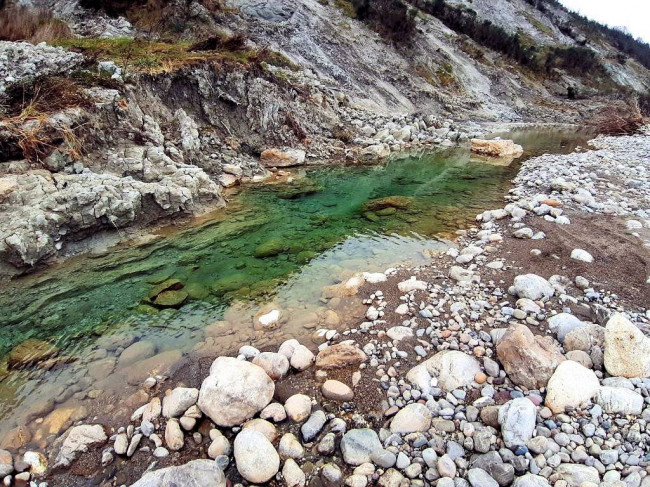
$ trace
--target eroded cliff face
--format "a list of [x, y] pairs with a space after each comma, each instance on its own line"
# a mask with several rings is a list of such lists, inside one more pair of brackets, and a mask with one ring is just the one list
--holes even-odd
[[[6, 107], [0, 126], [0, 259], [22, 271], [68, 250], [65, 245], [101, 231], [143, 224], [224, 204], [223, 188], [270, 175], [258, 156], [266, 149], [305, 151], [307, 163], [379, 158], [413, 145], [451, 143], [472, 136], [478, 129], [467, 121], [577, 122], [606, 103], [612, 87], [597, 87], [586, 77], [560, 72], [548, 78], [535, 75], [450, 29], [433, 16], [420, 12], [412, 45], [392, 45], [362, 23], [349, 17], [339, 4], [314, 0], [231, 0], [210, 11], [202, 2], [168, 2], [162, 15], [165, 25], [175, 25], [176, 43], [204, 39], [219, 31], [225, 36], [244, 35], [243, 50], [199, 56], [183, 47], [182, 57], [167, 65], [165, 60], [153, 69], [134, 63], [120, 43], [131, 36], [158, 41], [164, 35], [121, 17], [82, 8], [76, 0], [34, 0], [30, 6], [48, 9], [57, 20], [65, 23], [75, 35], [94, 43], [109, 42], [121, 48], [119, 61], [107, 54], [106, 46], [96, 50], [54, 47], [16, 42], [0, 42], [0, 94]], [[562, 33], [550, 15], [544, 15], [523, 0], [517, 0], [495, 10], [482, 1], [472, 4], [478, 15], [515, 32], [525, 30], [539, 45], [572, 45], [579, 41]], [[611, 74], [612, 85], [643, 91], [650, 86], [648, 71], [631, 59], [624, 64], [612, 62], [612, 46], [594, 46]], [[52, 83], [38, 92], [44, 81], [52, 80], [64, 100], [36, 110], [29, 104], [52, 95]], [[567, 86], [572, 86], [589, 98], [566, 100]], [[151, 43], [147, 64], [160, 47]], [[79, 100], [67, 100], [75, 92]]]

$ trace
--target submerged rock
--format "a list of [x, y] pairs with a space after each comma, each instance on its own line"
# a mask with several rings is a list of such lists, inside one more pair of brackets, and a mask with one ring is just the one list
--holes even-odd
[[274, 238], [262, 243], [258, 246], [254, 252], [254, 257], [259, 258], [263, 258], [270, 257], [278, 255], [286, 250], [286, 241], [282, 239], [278, 238]]
[[409, 208], [413, 203], [413, 199], [409, 197], [405, 196], [390, 196], [370, 201], [363, 206], [366, 211], [376, 212], [387, 208], [391, 208], [399, 210], [405, 210]]
[[8, 356], [8, 364], [10, 368], [18, 368], [35, 364], [55, 356], [58, 352], [58, 348], [54, 345], [48, 342], [33, 338], [31, 338], [24, 341], [12, 349]]
[[176, 291], [182, 289], [184, 286], [180, 280], [176, 279], [167, 279], [154, 287], [148, 294], [148, 298], [153, 301], [157, 296], [166, 291]]
[[176, 291], [165, 291], [161, 293], [155, 298], [154, 303], [157, 306], [164, 308], [171, 308], [180, 307], [189, 297], [188, 293], [182, 290]]

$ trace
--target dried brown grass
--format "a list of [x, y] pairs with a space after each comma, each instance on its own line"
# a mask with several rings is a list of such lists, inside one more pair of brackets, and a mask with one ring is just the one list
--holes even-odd
[[640, 109], [638, 97], [632, 97], [627, 100], [615, 102], [605, 107], [596, 113], [588, 122], [599, 134], [610, 135], [631, 135], [637, 133], [644, 125], [645, 121]]
[[72, 80], [65, 78], [50, 77], [39, 80], [33, 83], [13, 87], [5, 99], [5, 113], [6, 117], [1, 120], [2, 128], [8, 131], [22, 152], [24, 158], [34, 163], [41, 161], [51, 153], [57, 147], [67, 153], [74, 159], [80, 157], [83, 151], [81, 142], [76, 132], [80, 127], [52, 126], [49, 121], [51, 114], [70, 108], [87, 106], [92, 102], [84, 94], [80, 86]]
[[42, 8], [31, 8], [9, 5], [0, 10], [0, 40], [9, 41], [25, 41], [33, 43], [48, 42], [71, 37], [71, 31], [65, 23], [57, 19], [53, 18], [51, 12]]

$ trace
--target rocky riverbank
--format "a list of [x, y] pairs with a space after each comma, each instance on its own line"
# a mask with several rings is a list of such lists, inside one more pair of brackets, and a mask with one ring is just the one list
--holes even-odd
[[[316, 351], [290, 339], [277, 348], [261, 351], [251, 346], [241, 347], [238, 356], [198, 362], [174, 374], [148, 377], [142, 383], [142, 404], [123, 425], [88, 419], [69, 428], [44, 454], [25, 448], [0, 454], [0, 471], [6, 485], [85, 485], [89, 476], [98, 485], [211, 485], [272, 483], [280, 485], [485, 486], [646, 486], [650, 464], [647, 424], [650, 419], [650, 285], [650, 257], [648, 249], [650, 132], [637, 136], [595, 139], [591, 150], [563, 156], [542, 156], [525, 162], [504, 208], [481, 213], [474, 228], [459, 231], [458, 246], [433, 258], [430, 265], [357, 275], [323, 292], [323, 299], [354, 295], [366, 306], [365, 319], [347, 323], [344, 329], [323, 330], [323, 342]], [[262, 326], [274, 327], [282, 312], [278, 308], [258, 317]]]
[[[360, 106], [333, 80], [321, 81], [307, 71], [264, 64], [264, 69], [244, 63], [189, 65], [178, 72], [157, 74], [125, 73], [114, 62], [97, 60], [57, 47], [0, 41], [0, 98], [9, 115], [0, 119], [0, 274], [17, 274], [62, 257], [87, 250], [87, 237], [118, 233], [203, 212], [225, 205], [224, 189], [243, 183], [267, 180], [277, 168], [318, 163], [377, 162], [395, 152], [421, 147], [450, 146], [484, 132], [480, 125], [427, 115], [380, 113]], [[53, 100], [32, 100], [39, 108], [35, 115], [11, 108], [25, 103], [25, 87], [34, 85]]]

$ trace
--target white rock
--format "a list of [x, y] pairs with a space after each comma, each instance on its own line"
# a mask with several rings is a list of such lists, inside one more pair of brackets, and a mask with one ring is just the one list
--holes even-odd
[[282, 379], [288, 374], [290, 367], [289, 361], [285, 355], [279, 353], [267, 352], [263, 352], [253, 358], [252, 363], [261, 367], [271, 379], [276, 380]]
[[523, 475], [525, 476], [515, 478], [513, 485], [513, 487], [550, 487], [550, 484], [548, 480], [542, 476], [530, 474]]
[[287, 487], [303, 487], [306, 482], [306, 477], [304, 473], [293, 459], [290, 458], [285, 461], [282, 471], [282, 474]]
[[642, 411], [644, 403], [643, 396], [629, 389], [621, 387], [608, 387], [606, 386], [599, 389], [595, 397], [595, 402], [601, 406], [604, 412], [611, 414], [640, 415]]
[[167, 418], [177, 417], [181, 415], [197, 402], [199, 394], [199, 390], [195, 388], [189, 388], [177, 387], [169, 394], [164, 397], [162, 403], [162, 414]]
[[403, 281], [398, 284], [398, 288], [400, 292], [405, 293], [416, 290], [426, 290], [427, 286], [427, 282], [423, 281], [416, 280], [415, 276], [412, 276], [409, 280]]
[[[174, 466], [156, 470], [150, 471], [144, 474], [142, 478], [132, 485], [132, 487], [167, 487], [171, 486], [194, 487], [203, 487], [207, 486], [216, 487], [226, 487], [226, 480], [222, 470], [213, 460], [201, 459], [197, 459], [180, 466]], [[156, 456], [163, 457], [162, 452]]]
[[572, 259], [588, 263], [592, 263], [594, 259], [592, 255], [588, 252], [582, 249], [573, 249], [571, 253], [571, 257]]
[[303, 345], [298, 345], [295, 349], [291, 357], [290, 362], [291, 367], [299, 371], [305, 370], [311, 366], [314, 361], [315, 357], [313, 353], [309, 349]]
[[343, 437], [341, 441], [340, 446], [344, 459], [347, 464], [355, 466], [371, 462], [371, 455], [382, 450], [382, 445], [376, 433], [372, 429], [365, 428], [363, 429], [353, 429], [347, 432]]
[[534, 301], [552, 297], [555, 291], [552, 285], [545, 279], [534, 274], [526, 274], [515, 277], [514, 282], [514, 287], [516, 295], [521, 298], [527, 298]]
[[501, 429], [504, 442], [507, 448], [511, 448], [523, 445], [532, 438], [535, 429], [536, 415], [536, 407], [528, 398], [517, 398], [509, 401], [499, 409], [498, 415], [498, 419]]
[[371, 273], [365, 272], [364, 271], [363, 276], [366, 281], [367, 282], [373, 284], [384, 282], [388, 279], [387, 278], [386, 274], [382, 273]]
[[587, 403], [597, 392], [600, 386], [598, 379], [594, 372], [575, 362], [568, 360], [563, 362], [559, 365], [548, 383], [545, 404], [556, 414], [563, 413], [567, 406], [579, 407]]
[[284, 405], [284, 408], [288, 417], [295, 422], [302, 422], [306, 420], [311, 413], [312, 404], [311, 400], [308, 396], [301, 394], [295, 394], [287, 399]]
[[605, 328], [604, 361], [605, 368], [610, 375], [631, 378], [643, 378], [650, 377], [650, 338], [646, 337], [637, 327], [621, 314], [616, 313], [608, 321]]
[[95, 445], [104, 444], [108, 439], [105, 433], [102, 425], [97, 424], [95, 425], [82, 425], [73, 427], [66, 431], [63, 436], [56, 440], [53, 446], [53, 451], [56, 452], [54, 467], [62, 466], [69, 467], [79, 454], [87, 452], [90, 447]]
[[473, 383], [475, 375], [482, 371], [476, 358], [459, 351], [441, 351], [429, 359], [413, 368], [408, 372], [406, 377], [408, 381], [417, 386], [424, 394], [428, 394], [431, 389], [431, 379], [437, 376], [439, 386], [446, 391], [450, 391], [467, 386]]
[[234, 443], [234, 456], [236, 463], [237, 470], [243, 478], [253, 483], [261, 483], [269, 481], [279, 470], [280, 462], [280, 458], [277, 452], [269, 440], [261, 433], [252, 429], [243, 429], [236, 437]]
[[230, 427], [239, 425], [263, 409], [272, 399], [275, 387], [273, 382], [262, 368], [248, 362], [242, 361], [229, 357], [219, 357], [213, 363], [210, 370], [210, 374], [202, 383], [198, 401], [199, 408], [219, 426]]
[[423, 404], [419, 403], [412, 403], [400, 410], [391, 421], [390, 428], [393, 433], [406, 434], [416, 432], [423, 432], [428, 430], [431, 425], [432, 415], [428, 408]]
[[238, 355], [242, 355], [248, 360], [252, 359], [253, 358], [258, 355], [259, 355], [260, 351], [256, 348], [249, 345], [243, 345], [239, 350]]
[[567, 334], [576, 329], [588, 325], [570, 313], [559, 313], [548, 318], [548, 325], [550, 330], [556, 334], [559, 341], [563, 343]]
[[415, 335], [411, 328], [403, 326], [396, 326], [388, 329], [386, 333], [389, 338], [395, 342], [398, 342], [405, 339], [411, 338]]

